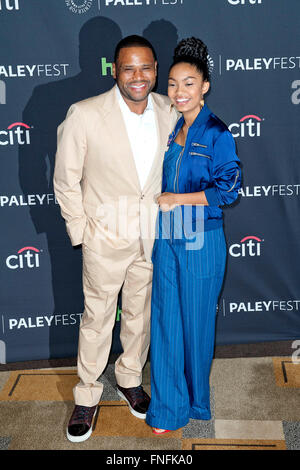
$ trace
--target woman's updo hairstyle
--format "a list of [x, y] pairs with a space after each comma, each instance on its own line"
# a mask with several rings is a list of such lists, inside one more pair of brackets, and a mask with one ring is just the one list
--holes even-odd
[[197, 68], [198, 72], [202, 74], [204, 82], [210, 80], [209, 66], [208, 55], [208, 51], [207, 46], [202, 42], [204, 41], [194, 37], [181, 40], [177, 46], [174, 51], [173, 62], [170, 69], [177, 64], [182, 62], [187, 63], [193, 65]]

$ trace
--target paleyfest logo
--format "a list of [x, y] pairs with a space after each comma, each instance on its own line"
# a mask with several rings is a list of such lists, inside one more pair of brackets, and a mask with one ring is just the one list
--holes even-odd
[[32, 246], [27, 246], [22, 248], [15, 254], [8, 256], [6, 260], [6, 264], [7, 268], [15, 270], [15, 269], [34, 268], [40, 268], [40, 261], [39, 257], [41, 252], [42, 251]]
[[93, 3], [93, 0], [65, 0], [65, 2], [67, 6], [72, 13], [82, 14], [87, 12], [91, 7]]
[[[264, 57], [232, 58], [227, 58], [225, 61], [225, 72], [239, 72], [260, 71], [283, 70], [300, 69], [300, 55], [296, 56], [272, 57]], [[221, 64], [222, 60], [222, 56], [219, 56], [220, 64], [220, 74], [222, 73], [222, 69]]]
[[0, 145], [13, 145], [17, 144], [22, 145], [26, 144], [29, 145], [30, 143], [30, 126], [22, 122], [15, 122], [8, 126], [7, 130], [0, 130]]
[[229, 254], [233, 257], [244, 257], [248, 256], [252, 257], [261, 255], [261, 242], [265, 241], [256, 236], [246, 236], [240, 241], [241, 242], [236, 244], [232, 244], [229, 249]]
[[261, 123], [263, 119], [256, 115], [246, 115], [240, 119], [238, 123], [231, 123], [228, 127], [234, 138], [241, 137], [260, 137], [261, 133]]
[[112, 6], [116, 7], [117, 6], [157, 6], [159, 5], [168, 6], [183, 5], [184, 1], [185, 0], [98, 0], [99, 8], [100, 10], [100, 5], [102, 1], [106, 7]]

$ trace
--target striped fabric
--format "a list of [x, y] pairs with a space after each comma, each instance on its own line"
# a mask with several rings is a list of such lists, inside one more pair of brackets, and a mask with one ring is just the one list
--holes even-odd
[[188, 250], [182, 240], [156, 239], [153, 252], [153, 272], [151, 330], [151, 401], [146, 420], [150, 426], [172, 430], [185, 426], [188, 422], [189, 418], [207, 420], [211, 419], [209, 393], [209, 378], [214, 346], [216, 307], [223, 280], [226, 257], [226, 249], [223, 228], [204, 232], [204, 246], [198, 250]]

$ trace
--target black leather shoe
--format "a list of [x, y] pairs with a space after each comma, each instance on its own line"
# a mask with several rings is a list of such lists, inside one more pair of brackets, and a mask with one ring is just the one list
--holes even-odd
[[73, 412], [68, 425], [67, 432], [67, 437], [69, 441], [74, 442], [82, 442], [88, 439], [92, 433], [92, 425], [93, 419], [96, 413], [97, 406], [90, 407], [75, 405]]
[[143, 390], [142, 386], [135, 387], [129, 388], [124, 388], [117, 385], [117, 392], [120, 397], [128, 403], [130, 411], [135, 417], [142, 419], [146, 419], [146, 413], [148, 409], [150, 401], [150, 398], [147, 393]]

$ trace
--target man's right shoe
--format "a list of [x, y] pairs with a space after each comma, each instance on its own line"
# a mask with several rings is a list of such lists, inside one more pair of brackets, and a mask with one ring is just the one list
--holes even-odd
[[77, 442], [82, 442], [88, 439], [92, 433], [92, 429], [93, 419], [95, 415], [97, 410], [97, 406], [90, 407], [75, 405], [73, 412], [68, 425], [67, 432], [67, 437], [69, 441], [79, 443]]

